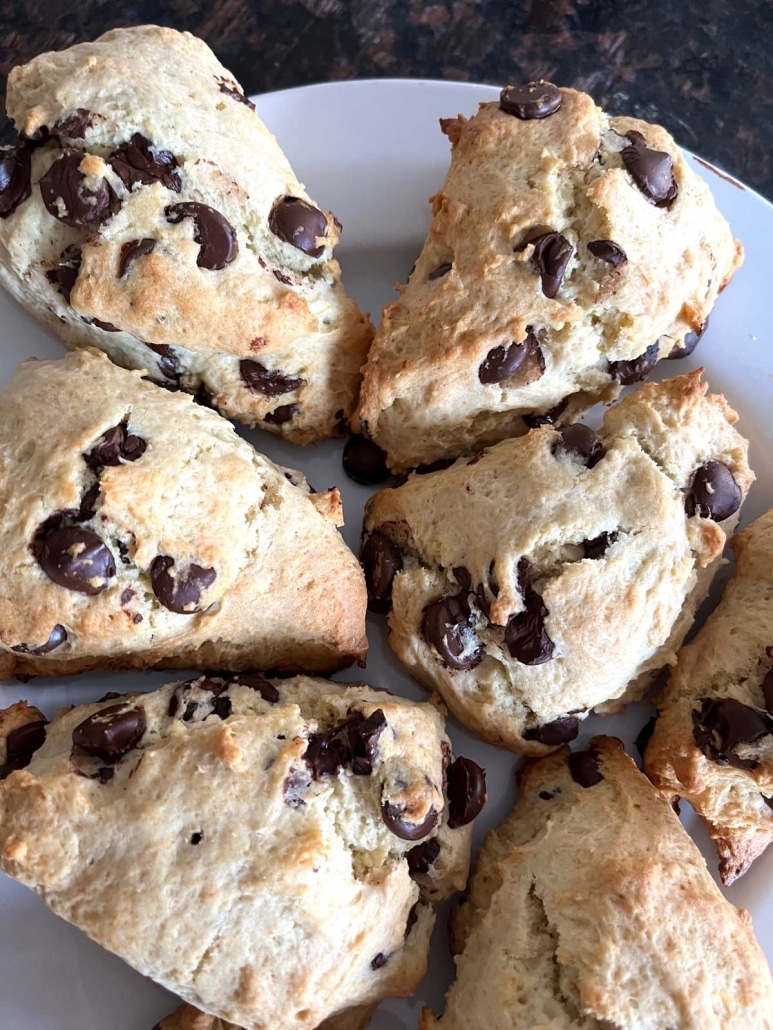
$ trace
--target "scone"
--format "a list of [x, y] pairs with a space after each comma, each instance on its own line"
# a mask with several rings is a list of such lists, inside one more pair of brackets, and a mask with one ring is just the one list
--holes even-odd
[[0, 156], [0, 283], [70, 347], [97, 346], [122, 366], [147, 369], [162, 384], [187, 391], [231, 417], [301, 443], [342, 433], [342, 421], [352, 412], [372, 329], [342, 287], [339, 266], [331, 256], [342, 226], [312, 203], [279, 147], [236, 82], [200, 39], [166, 28], [143, 26], [110, 31], [95, 42], [40, 56], [9, 73], [7, 108], [22, 139]]
[[708, 395], [699, 371], [658, 384], [646, 384], [608, 411], [598, 435], [580, 422], [560, 429], [545, 425], [431, 474], [410, 476], [404, 485], [375, 494], [366, 507], [362, 557], [373, 607], [392, 609], [389, 619], [391, 646], [414, 679], [439, 692], [458, 719], [488, 741], [522, 753], [539, 754], [576, 737], [580, 721], [590, 710], [613, 711], [644, 694], [661, 668], [675, 661], [677, 650], [706, 591], [753, 476], [747, 464], [747, 444], [734, 427], [737, 417], [721, 395]]
[[677, 663], [662, 694], [655, 700], [660, 713], [644, 758], [644, 770], [657, 787], [669, 797], [684, 797], [704, 820], [720, 854], [720, 874], [727, 885], [743, 873], [773, 840], [773, 509], [732, 538], [731, 544], [736, 558], [736, 570], [719, 605], [694, 640], [679, 652]]
[[62, 675], [90, 669], [165, 666], [238, 669], [253, 668], [328, 671], [362, 660], [367, 648], [365, 633], [366, 591], [361, 569], [335, 528], [343, 522], [338, 490], [313, 495], [301, 475], [278, 467], [240, 438], [228, 421], [182, 394], [164, 392], [94, 350], [79, 350], [58, 361], [27, 360], [0, 394], [0, 675]]
[[[154, 1026], [152, 1030], [243, 1030], [231, 1023], [205, 1013], [188, 1004], [184, 1004]], [[320, 1024], [319, 1030], [366, 1030], [374, 1012], [374, 1006], [365, 1006], [346, 1011], [331, 1017]]]
[[424, 974], [435, 903], [466, 884], [472, 820], [485, 802], [484, 772], [464, 757], [453, 760], [439, 711], [371, 688], [303, 677], [272, 681], [255, 672], [168, 684], [153, 693], [106, 697], [101, 703], [63, 710], [27, 748], [10, 737], [14, 760], [0, 787], [0, 868], [40, 894], [57, 914], [195, 1007], [248, 1030], [310, 1030], [340, 1011], [411, 993]]
[[487, 837], [472, 878], [468, 898], [452, 917], [452, 939], [457, 955], [457, 978], [447, 997], [444, 1017], [436, 1019], [425, 1009], [420, 1030], [470, 1030], [478, 1027], [492, 1030], [768, 1030], [773, 1026], [773, 987], [767, 962], [753, 935], [750, 916], [725, 900], [713, 881], [701, 855], [665, 799], [640, 774], [617, 740], [600, 736], [588, 750], [570, 753], [567, 747], [545, 759], [526, 763], [521, 774], [519, 800], [511, 816]]
[[697, 343], [718, 294], [740, 264], [742, 251], [714, 204], [709, 188], [693, 171], [665, 129], [631, 118], [608, 118], [586, 94], [542, 82], [503, 89], [500, 103], [483, 103], [475, 117], [440, 120], [452, 146], [452, 161], [445, 183], [432, 200], [432, 220], [426, 242], [399, 300], [385, 309], [368, 358], [355, 427], [386, 450], [388, 464], [395, 472], [466, 453], [543, 423], [571, 422], [596, 400], [613, 400], [622, 386], [642, 380], [659, 359], [689, 353]]

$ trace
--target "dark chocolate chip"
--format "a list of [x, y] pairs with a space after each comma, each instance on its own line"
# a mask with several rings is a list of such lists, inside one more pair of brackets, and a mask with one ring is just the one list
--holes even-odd
[[428, 873], [430, 867], [434, 864], [438, 857], [440, 852], [440, 844], [437, 838], [431, 838], [417, 845], [406, 853], [406, 857], [410, 875], [423, 875]]
[[293, 392], [303, 386], [306, 380], [285, 375], [278, 371], [268, 369], [260, 363], [251, 359], [241, 359], [240, 364], [240, 374], [242, 379], [250, 389], [270, 398]]
[[543, 80], [537, 80], [524, 85], [514, 86], [506, 86], [500, 93], [500, 108], [505, 112], [523, 120], [543, 119], [555, 113], [560, 109], [562, 102], [562, 93], [556, 86]]
[[192, 834], [190, 838], [190, 844], [195, 846], [201, 843], [204, 836], [203, 832], [198, 831]]
[[72, 732], [73, 744], [85, 752], [111, 764], [116, 762], [136, 746], [146, 730], [146, 717], [143, 707], [128, 707], [124, 704], [117, 704], [99, 710], [80, 723]]
[[555, 646], [545, 628], [545, 618], [549, 614], [541, 596], [527, 582], [523, 588], [524, 598], [524, 610], [510, 617], [505, 629], [504, 639], [510, 655], [522, 664], [532, 666], [545, 663], [554, 657]]
[[706, 698], [701, 700], [699, 709], [694, 709], [692, 713], [694, 741], [706, 757], [718, 764], [751, 770], [758, 766], [759, 760], [755, 758], [741, 758], [734, 751], [741, 744], [751, 744], [773, 731], [773, 719], [732, 698]]
[[280, 282], [286, 285], [290, 285], [294, 282], [291, 276], [275, 268], [272, 272], [275, 278]]
[[88, 453], [84, 454], [85, 463], [92, 469], [98, 469], [107, 466], [118, 466], [124, 463], [137, 461], [144, 453], [147, 446], [146, 441], [138, 435], [128, 434], [125, 425], [120, 424], [106, 431]]
[[178, 360], [174, 349], [168, 345], [148, 343], [147, 346], [153, 351], [161, 357], [157, 364], [162, 374], [167, 378], [171, 380], [178, 380], [180, 372]]
[[43, 571], [52, 581], [68, 589], [94, 596], [106, 588], [108, 580], [114, 576], [116, 570], [113, 555], [102, 539], [93, 532], [76, 526], [61, 526], [46, 533], [39, 540], [39, 548], [36, 556]]
[[654, 733], [657, 721], [657, 716], [652, 716], [644, 725], [635, 739], [634, 744], [638, 752], [639, 756], [643, 759], [648, 744]]
[[614, 268], [618, 267], [627, 261], [627, 256], [620, 246], [609, 240], [602, 239], [593, 241], [587, 244], [588, 250], [596, 257]]
[[50, 131], [50, 135], [60, 138], [77, 139], [84, 139], [86, 130], [93, 126], [93, 114], [85, 108], [78, 108], [73, 114], [56, 122]]
[[659, 346], [657, 342], [650, 345], [641, 355], [633, 359], [610, 362], [609, 367], [609, 372], [612, 378], [618, 381], [623, 385], [630, 385], [643, 380], [655, 366], [658, 360]]
[[255, 106], [251, 101], [239, 88], [236, 83], [231, 80], [224, 77], [217, 77], [218, 86], [221, 92], [244, 105], [254, 112], [256, 110]]
[[0, 218], [5, 218], [12, 214], [20, 204], [30, 196], [31, 190], [30, 180], [31, 170], [31, 148], [27, 142], [20, 142], [13, 146], [0, 149]]
[[538, 793], [538, 797], [543, 800], [551, 800], [555, 797], [560, 793], [560, 789], [556, 789], [555, 791], [541, 791]]
[[53, 628], [47, 641], [39, 646], [35, 647], [23, 643], [10, 648], [14, 652], [36, 656], [41, 656], [49, 653], [54, 650], [67, 640], [67, 635], [66, 631], [62, 625], [56, 624]]
[[390, 611], [392, 600], [392, 587], [395, 575], [403, 569], [403, 560], [401, 552], [393, 542], [382, 533], [374, 532], [368, 537], [361, 549], [359, 559], [364, 571], [368, 597], [368, 606], [370, 610], [382, 614]]
[[170, 570], [175, 564], [175, 560], [168, 556], [158, 555], [152, 562], [150, 570], [152, 587], [160, 603], [169, 610], [181, 614], [192, 614], [200, 611], [199, 604], [202, 593], [216, 580], [216, 571], [212, 568], [208, 568], [192, 563], [176, 576]]
[[382, 953], [378, 953], [371, 961], [371, 968], [375, 971], [385, 966], [389, 958]]
[[591, 470], [604, 457], [606, 450], [601, 440], [595, 432], [587, 426], [581, 423], [574, 423], [559, 430], [560, 437], [554, 442], [553, 453], [557, 455], [566, 454], [578, 457]]
[[551, 300], [556, 297], [568, 264], [573, 252], [573, 247], [563, 235], [555, 231], [542, 235], [533, 241], [534, 247], [531, 261], [540, 274], [543, 294]]
[[76, 516], [78, 521], [87, 521], [94, 516], [96, 509], [96, 504], [101, 490], [99, 481], [89, 488], [83, 496]]
[[156, 240], [152, 238], [143, 238], [126, 242], [122, 245], [119, 263], [119, 278], [121, 279], [125, 277], [129, 271], [132, 264], [137, 258], [150, 254], [154, 249], [156, 245]]
[[708, 318], [698, 328], [687, 333], [684, 338], [682, 345], [675, 345], [666, 357], [669, 359], [680, 359], [689, 356], [695, 349], [698, 343], [704, 334], [709, 324]]
[[378, 755], [378, 741], [387, 724], [382, 709], [375, 709], [368, 718], [363, 718], [361, 713], [355, 713], [351, 718], [349, 733], [349, 741], [352, 752], [352, 771], [358, 775], [370, 775]]
[[617, 540], [618, 535], [616, 531], [610, 533], [604, 532], [595, 538], [583, 541], [582, 545], [585, 559], [597, 559], [603, 556], [610, 545]]
[[600, 770], [600, 755], [598, 751], [592, 750], [576, 751], [570, 753], [568, 763], [571, 776], [574, 781], [584, 788], [590, 788], [601, 782], [604, 778]]
[[299, 406], [295, 404], [281, 405], [263, 417], [264, 422], [275, 425], [281, 425], [293, 420], [300, 411]]
[[51, 215], [70, 227], [88, 227], [98, 225], [114, 215], [122, 204], [105, 178], [101, 178], [95, 188], [86, 185], [86, 177], [79, 167], [85, 155], [74, 151], [65, 151], [52, 164], [38, 182], [44, 204]]
[[449, 800], [449, 811], [448, 826], [453, 829], [466, 825], [474, 820], [483, 808], [486, 800], [486, 783], [484, 770], [473, 761], [460, 756], [447, 769], [447, 792]]
[[424, 838], [434, 829], [438, 822], [438, 813], [434, 808], [430, 808], [422, 823], [416, 824], [407, 820], [405, 807], [386, 802], [382, 806], [382, 817], [385, 824], [393, 834], [403, 840], [414, 841]]
[[81, 316], [84, 322], [88, 324], [93, 325], [102, 330], [108, 332], [118, 332], [122, 331], [112, 323], [101, 320], [97, 318]]
[[62, 254], [58, 265], [46, 272], [46, 278], [51, 284], [58, 288], [66, 303], [70, 303], [71, 292], [75, 285], [82, 261], [82, 251], [80, 247], [68, 247]]
[[469, 608], [462, 596], [449, 595], [433, 602], [425, 608], [422, 621], [422, 635], [429, 646], [435, 649], [440, 660], [448, 668], [459, 670], [469, 670], [477, 666], [483, 658], [482, 650], [479, 645], [470, 650], [473, 634], [470, 618]]
[[767, 711], [773, 715], [773, 668], [766, 673], [761, 686], [761, 687]]
[[193, 238], [200, 246], [197, 262], [197, 266], [212, 270], [221, 270], [236, 259], [238, 252], [238, 243], [235, 230], [222, 214], [210, 206], [196, 202], [186, 202], [172, 205], [165, 209], [165, 216], [170, 223], [178, 224], [186, 218], [191, 218], [194, 223]]
[[667, 153], [651, 149], [645, 146], [641, 134], [637, 134], [632, 143], [621, 151], [622, 161], [637, 187], [650, 202], [659, 207], [668, 207], [677, 196], [678, 191], [673, 172], [673, 161]]
[[685, 497], [685, 508], [688, 516], [697, 515], [704, 518], [709, 518], [716, 522], [721, 522], [733, 515], [740, 507], [742, 499], [740, 490], [727, 466], [722, 461], [712, 460], [695, 469], [690, 479]]
[[497, 384], [511, 377], [523, 364], [530, 355], [540, 350], [536, 337], [529, 330], [526, 337], [522, 342], [513, 342], [509, 347], [499, 346], [490, 350], [487, 356], [478, 368], [478, 377], [481, 383], [488, 385]]
[[318, 209], [300, 198], [285, 196], [274, 205], [269, 217], [269, 227], [272, 233], [282, 240], [312, 257], [317, 258], [323, 254], [325, 243], [319, 244], [318, 240], [326, 236], [327, 220], [324, 214]]
[[472, 581], [470, 573], [464, 566], [458, 566], [451, 569], [453, 575], [460, 587], [465, 591], [470, 591], [471, 589]]
[[279, 693], [276, 687], [260, 673], [238, 673], [233, 678], [232, 682], [238, 685], [245, 686], [259, 693], [264, 701], [271, 703], [275, 703], [279, 701]]
[[349, 766], [356, 775], [370, 775], [378, 754], [378, 741], [387, 724], [382, 709], [375, 709], [367, 718], [360, 712], [354, 712], [345, 721], [325, 732], [316, 733], [311, 736], [304, 757], [312, 772], [314, 779], [319, 779], [325, 774], [334, 775], [340, 769]]
[[24, 768], [30, 764], [33, 754], [45, 743], [47, 720], [37, 720], [25, 724], [11, 731], [6, 738], [6, 760], [0, 768], [0, 780], [5, 779], [11, 772]]
[[382, 482], [389, 478], [390, 473], [386, 463], [384, 453], [376, 443], [362, 435], [351, 435], [346, 443], [343, 452], [343, 468], [349, 478], [362, 485], [374, 485]]
[[527, 414], [523, 416], [525, 424], [530, 428], [536, 428], [543, 425], [552, 425], [558, 420], [565, 410], [568, 405], [568, 398], [565, 398], [552, 408], [542, 413], [537, 413]]
[[535, 740], [547, 746], [557, 746], [575, 739], [579, 731], [579, 721], [575, 715], [564, 715], [550, 722], [525, 730], [523, 739], [530, 740]]
[[232, 713], [232, 701], [230, 697], [224, 696], [218, 696], [213, 703], [213, 714], [214, 714], [223, 720], [227, 719]]
[[428, 281], [433, 281], [445, 277], [452, 268], [452, 262], [447, 262], [440, 265], [428, 274]]
[[108, 162], [119, 177], [127, 189], [132, 190], [137, 184], [148, 184], [159, 182], [168, 189], [179, 193], [181, 188], [179, 173], [176, 171], [178, 163], [172, 152], [161, 150], [152, 151], [150, 141], [139, 133], [135, 133], [130, 140], [119, 147], [108, 157]]

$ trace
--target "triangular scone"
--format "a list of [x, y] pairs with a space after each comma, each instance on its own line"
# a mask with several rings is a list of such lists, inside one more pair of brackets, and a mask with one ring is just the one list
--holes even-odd
[[310, 1030], [340, 1011], [412, 993], [425, 972], [435, 905], [467, 883], [472, 822], [486, 801], [484, 772], [467, 758], [453, 758], [441, 715], [432, 705], [413, 702], [366, 686], [303, 677], [271, 681], [254, 672], [169, 684], [151, 693], [108, 697], [100, 703], [64, 710], [46, 727], [38, 714], [25, 709], [26, 726], [6, 734], [2, 725], [18, 705], [0, 716], [0, 868], [40, 894], [58, 915], [194, 1006], [249, 1030]]
[[728, 884], [742, 874], [773, 840], [773, 509], [731, 539], [737, 567], [719, 605], [693, 641], [679, 651], [676, 667], [657, 702], [660, 713], [645, 755], [644, 770], [660, 790], [672, 797], [684, 797], [705, 822], [720, 854], [720, 875]]
[[728, 903], [712, 880], [704, 860], [669, 805], [636, 768], [615, 739], [602, 737], [592, 740], [590, 750], [569, 753], [568, 748], [524, 766], [520, 778], [520, 796], [512, 815], [486, 839], [471, 881], [469, 897], [452, 917], [452, 939], [457, 955], [457, 978], [447, 997], [444, 1016], [436, 1020], [425, 1008], [420, 1030], [536, 1030], [771, 1030], [773, 1026], [773, 984], [766, 959], [753, 934], [750, 915]]
[[[741, 262], [741, 249], [715, 206], [708, 186], [696, 175], [667, 131], [632, 118], [608, 118], [585, 93], [539, 84], [554, 112], [524, 120], [495, 103], [483, 103], [475, 117], [442, 120], [441, 125], [453, 145], [451, 166], [444, 185], [432, 201], [432, 220], [427, 240], [398, 302], [386, 307], [368, 359], [355, 425], [384, 449], [394, 472], [464, 454], [544, 422], [571, 421], [598, 399], [613, 400], [622, 384], [642, 380], [658, 359], [690, 351], [701, 334], [718, 293]], [[513, 107], [513, 89], [503, 91], [503, 105]]]
[[747, 443], [733, 427], [738, 418], [721, 395], [708, 395], [699, 371], [658, 384], [646, 384], [608, 411], [598, 435], [580, 423], [558, 430], [548, 425], [493, 446], [440, 472], [411, 475], [403, 486], [378, 493], [367, 503], [362, 556], [373, 604], [384, 609], [392, 602], [390, 644], [411, 675], [431, 689], [437, 689], [458, 719], [490, 742], [535, 755], [573, 738], [588, 710], [611, 711], [644, 694], [663, 665], [671, 664], [708, 586], [753, 476], [747, 464]]
[[0, 394], [0, 554], [0, 675], [60, 675], [90, 669], [165, 666], [238, 669], [287, 667], [327, 672], [364, 658], [366, 589], [359, 565], [336, 530], [343, 520], [338, 491], [311, 495], [303, 477], [274, 465], [238, 436], [230, 422], [194, 403], [188, 395], [164, 392], [96, 351], [80, 350], [59, 361], [26, 361]]
[[144, 26], [111, 31], [94, 42], [39, 56], [9, 75], [7, 107], [19, 133], [30, 140], [0, 154], [5, 174], [0, 195], [0, 282], [27, 308], [72, 347], [97, 346], [126, 368], [147, 368], [160, 382], [189, 391], [227, 415], [301, 443], [343, 433], [341, 420], [351, 414], [372, 329], [344, 290], [333, 252], [341, 226], [313, 205], [278, 145], [239, 86], [202, 41], [167, 28]]

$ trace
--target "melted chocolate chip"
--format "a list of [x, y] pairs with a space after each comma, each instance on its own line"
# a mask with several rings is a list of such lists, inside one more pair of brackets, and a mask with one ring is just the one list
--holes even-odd
[[86, 521], [94, 516], [96, 509], [96, 504], [101, 489], [98, 482], [89, 488], [83, 496], [78, 511], [73, 515], [79, 521]]
[[23, 643], [15, 646], [10, 649], [14, 652], [36, 656], [41, 656], [49, 653], [54, 650], [67, 640], [67, 633], [63, 626], [56, 624], [53, 628], [46, 642], [36, 647]]
[[452, 262], [447, 262], [440, 265], [428, 274], [428, 281], [433, 281], [445, 277], [452, 268]]
[[120, 332], [121, 330], [112, 323], [101, 320], [97, 318], [93, 318], [81, 316], [86, 324], [93, 325], [102, 330], [108, 332]]
[[588, 250], [596, 257], [614, 268], [618, 267], [627, 261], [627, 257], [622, 248], [610, 240], [601, 239], [592, 241], [587, 244]]
[[267, 369], [260, 363], [251, 359], [241, 359], [240, 364], [240, 374], [242, 379], [250, 389], [269, 398], [278, 396], [292, 392], [305, 385], [306, 380], [287, 376], [278, 371]]
[[575, 739], [579, 731], [579, 721], [575, 715], [564, 715], [550, 722], [526, 730], [523, 735], [525, 740], [535, 740], [547, 746], [557, 746]]
[[156, 245], [156, 240], [152, 238], [143, 238], [126, 242], [122, 245], [119, 263], [119, 279], [123, 279], [128, 273], [133, 262], [140, 257], [150, 254], [154, 249]]
[[364, 571], [368, 597], [368, 606], [371, 611], [384, 614], [390, 610], [392, 602], [392, 587], [395, 575], [403, 569], [403, 560], [401, 552], [389, 538], [378, 532], [373, 532], [363, 545], [359, 559]]
[[285, 196], [274, 205], [269, 217], [269, 227], [272, 233], [280, 239], [314, 258], [321, 256], [324, 250], [325, 243], [319, 244], [318, 240], [326, 236], [327, 220], [324, 214], [314, 206], [299, 198]]
[[740, 506], [742, 499], [740, 490], [727, 466], [721, 461], [711, 460], [695, 470], [690, 479], [685, 497], [685, 507], [687, 515], [691, 517], [695, 515], [721, 523], [736, 512]]
[[126, 425], [120, 424], [106, 431], [90, 451], [84, 454], [84, 459], [89, 468], [96, 469], [108, 466], [118, 466], [124, 463], [137, 461], [144, 454], [147, 446], [146, 441], [140, 436], [127, 433]]
[[638, 752], [639, 756], [643, 759], [648, 744], [654, 733], [657, 721], [657, 716], [652, 716], [644, 725], [635, 739], [634, 744]]
[[349, 478], [362, 485], [374, 485], [382, 482], [389, 478], [390, 473], [386, 463], [384, 452], [373, 441], [362, 435], [351, 435], [347, 441], [343, 451], [343, 468]]
[[378, 756], [378, 741], [387, 724], [382, 709], [375, 709], [367, 718], [360, 712], [354, 712], [345, 721], [325, 732], [313, 734], [310, 738], [304, 757], [315, 779], [319, 779], [324, 775], [334, 775], [341, 769], [350, 766], [355, 775], [370, 775]]
[[259, 693], [262, 699], [269, 703], [275, 703], [279, 701], [279, 693], [276, 687], [260, 673], [238, 673], [233, 678], [232, 682], [237, 685], [245, 686]]
[[459, 670], [469, 670], [477, 666], [483, 658], [482, 649], [479, 645], [472, 651], [469, 647], [473, 632], [471, 624], [469, 607], [462, 595], [455, 596], [449, 595], [433, 602], [425, 608], [422, 623], [422, 635], [429, 646], [435, 649], [440, 660], [448, 668]]
[[717, 699], [707, 698], [701, 700], [699, 709], [694, 709], [692, 713], [694, 741], [706, 757], [718, 764], [751, 770], [759, 765], [759, 760], [755, 758], [741, 758], [734, 751], [739, 745], [751, 744], [773, 731], [773, 719], [732, 698]]
[[472, 581], [470, 572], [463, 566], [456, 566], [451, 570], [457, 582], [463, 591], [471, 591]]
[[372, 970], [376, 971], [384, 966], [388, 962], [388, 957], [382, 953], [378, 953], [371, 961], [371, 966]]
[[447, 769], [447, 792], [449, 800], [449, 811], [448, 826], [453, 829], [466, 825], [474, 820], [483, 808], [486, 800], [485, 771], [473, 761], [460, 756]]
[[539, 237], [533, 241], [534, 247], [531, 261], [540, 274], [543, 294], [551, 300], [556, 297], [568, 264], [573, 252], [573, 248], [567, 239], [561, 234], [557, 232], [550, 232]]
[[633, 359], [610, 362], [609, 367], [609, 372], [612, 378], [618, 381], [623, 385], [630, 385], [643, 380], [655, 366], [658, 360], [659, 346], [657, 342], [650, 345], [641, 355]]
[[418, 845], [408, 851], [406, 855], [407, 862], [410, 875], [424, 875], [428, 873], [429, 869], [436, 861], [440, 853], [440, 844], [437, 838], [431, 838]]
[[147, 345], [152, 351], [161, 357], [157, 364], [162, 374], [167, 378], [171, 380], [178, 380], [180, 372], [178, 360], [175, 351], [169, 345], [148, 343]]
[[221, 92], [247, 107], [254, 112], [256, 110], [255, 106], [252, 102], [239, 88], [236, 83], [223, 77], [217, 77], [218, 86]]
[[232, 713], [232, 699], [224, 693], [228, 688], [228, 684], [221, 679], [208, 677], [198, 681], [190, 681], [177, 687], [170, 698], [168, 713], [170, 717], [176, 717], [180, 711], [182, 722], [203, 721], [213, 714], [223, 720], [227, 719]]
[[102, 539], [93, 532], [76, 526], [62, 526], [39, 535], [36, 544], [36, 557], [45, 574], [54, 582], [68, 589], [94, 596], [106, 588], [108, 580], [114, 576], [116, 570], [113, 555]]
[[178, 163], [172, 152], [161, 150], [153, 151], [149, 140], [137, 133], [115, 150], [107, 160], [127, 189], [133, 190], [136, 185], [159, 182], [168, 189], [179, 193], [181, 188], [179, 173], [176, 171]]
[[525, 339], [521, 343], [513, 342], [509, 347], [499, 346], [492, 349], [478, 368], [478, 377], [480, 382], [487, 385], [500, 383], [509, 378], [522, 366], [531, 353], [537, 353], [540, 349], [536, 338], [530, 330]]
[[123, 704], [116, 704], [99, 710], [80, 723], [72, 732], [73, 744], [85, 752], [111, 764], [115, 763], [136, 746], [146, 730], [146, 717], [143, 707], [127, 707]]
[[557, 455], [566, 454], [578, 457], [590, 470], [604, 457], [606, 450], [601, 440], [593, 430], [581, 423], [576, 423], [564, 427], [559, 431], [560, 437], [553, 446], [553, 453]]
[[30, 196], [31, 190], [30, 180], [31, 168], [31, 148], [27, 142], [21, 142], [13, 146], [0, 149], [0, 218], [5, 218], [14, 212], [19, 205]]
[[96, 226], [113, 216], [122, 205], [105, 178], [101, 178], [94, 187], [86, 185], [87, 176], [79, 169], [85, 155], [74, 151], [65, 151], [52, 164], [39, 181], [40, 192], [45, 206], [51, 215], [68, 226], [77, 228]]
[[417, 824], [411, 822], [406, 819], [406, 810], [403, 806], [385, 802], [381, 810], [384, 823], [393, 834], [403, 840], [412, 841], [420, 840], [428, 835], [434, 829], [438, 822], [438, 813], [434, 808], [430, 808], [423, 821]]
[[5, 779], [11, 772], [24, 768], [30, 764], [33, 754], [45, 743], [47, 720], [37, 720], [25, 724], [11, 731], [6, 738], [6, 760], [0, 768], [0, 780]]
[[761, 687], [767, 711], [773, 716], [773, 669], [767, 672], [762, 682]]
[[177, 224], [190, 217], [194, 223], [193, 238], [200, 246], [197, 262], [197, 266], [212, 270], [221, 270], [236, 259], [238, 252], [238, 244], [235, 230], [223, 215], [210, 206], [196, 202], [173, 204], [165, 209], [165, 216], [170, 223]]
[[191, 614], [201, 611], [199, 604], [202, 593], [216, 580], [216, 571], [212, 568], [208, 568], [192, 563], [178, 575], [174, 575], [170, 570], [175, 564], [175, 560], [168, 556], [158, 555], [153, 561], [150, 569], [151, 581], [154, 592], [160, 603], [169, 610], [181, 614]]
[[71, 292], [75, 285], [82, 261], [82, 251], [80, 247], [68, 247], [60, 257], [60, 263], [54, 268], [46, 271], [46, 278], [52, 285], [58, 288], [66, 303], [70, 303]]
[[549, 613], [540, 594], [535, 591], [529, 581], [530, 570], [523, 559], [519, 564], [519, 574], [523, 585], [524, 603], [524, 610], [510, 617], [505, 629], [504, 639], [510, 655], [522, 664], [532, 666], [545, 663], [554, 657], [555, 646], [544, 627], [545, 619]]
[[78, 108], [73, 114], [56, 122], [50, 132], [51, 135], [59, 138], [78, 139], [84, 139], [86, 130], [92, 127], [93, 123], [93, 114], [85, 108]]
[[[624, 165], [632, 177], [637, 187], [650, 202], [659, 207], [669, 207], [679, 191], [674, 177], [672, 158], [666, 153], [645, 147], [641, 133], [636, 133], [631, 144], [622, 150], [621, 157]], [[628, 133], [629, 140], [633, 135]]]
[[600, 755], [598, 751], [590, 749], [589, 750], [571, 752], [568, 759], [569, 770], [573, 780], [584, 788], [590, 788], [601, 782], [604, 778], [600, 770]]
[[543, 80], [537, 80], [521, 86], [507, 86], [500, 93], [500, 108], [505, 112], [523, 120], [543, 119], [555, 113], [560, 109], [562, 102], [562, 93], [556, 86]]
[[275, 425], [281, 425], [291, 421], [300, 411], [299, 406], [295, 404], [281, 405], [263, 417], [264, 422]]
[[537, 413], [527, 414], [523, 416], [525, 424], [530, 428], [536, 428], [543, 425], [552, 425], [558, 420], [565, 410], [568, 405], [568, 399], [567, 397], [552, 408], [542, 413]]

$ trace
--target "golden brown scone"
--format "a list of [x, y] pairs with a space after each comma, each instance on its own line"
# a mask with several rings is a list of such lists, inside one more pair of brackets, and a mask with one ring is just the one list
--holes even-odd
[[[154, 1026], [153, 1030], [243, 1030], [231, 1023], [205, 1013], [188, 1004], [184, 1004]], [[374, 1006], [365, 1006], [330, 1017], [321, 1024], [318, 1030], [366, 1030], [374, 1011]]]
[[7, 174], [0, 195], [0, 282], [70, 347], [97, 346], [126, 368], [145, 368], [161, 383], [190, 392], [229, 416], [300, 443], [342, 433], [341, 422], [353, 409], [372, 328], [343, 289], [333, 250], [342, 227], [313, 205], [278, 145], [239, 86], [200, 39], [166, 28], [144, 26], [113, 30], [97, 40], [38, 57], [9, 73], [7, 109], [24, 140], [3, 156]]
[[377, 493], [366, 505], [362, 559], [373, 604], [392, 609], [389, 619], [391, 646], [411, 675], [426, 687], [438, 690], [455, 716], [484, 739], [522, 753], [538, 754], [574, 738], [588, 711], [611, 712], [644, 694], [662, 667], [672, 663], [708, 586], [753, 476], [747, 462], [747, 443], [734, 427], [738, 417], [721, 395], [708, 395], [699, 371], [657, 384], [646, 384], [608, 411], [598, 435], [580, 423], [559, 430], [545, 425], [435, 473], [410, 476], [403, 486]]
[[0, 394], [0, 675], [64, 675], [92, 668], [147, 668], [155, 665], [230, 669], [286, 667], [327, 672], [362, 659], [367, 647], [365, 632], [366, 593], [361, 569], [335, 528], [342, 522], [339, 492], [311, 495], [303, 477], [273, 464], [238, 436], [229, 422], [182, 394], [169, 394], [112, 363], [99, 351], [79, 350], [58, 361], [27, 360]]
[[[715, 206], [708, 186], [693, 171], [666, 130], [632, 118], [608, 118], [586, 94], [541, 83], [536, 91], [545, 98], [546, 117], [516, 117], [497, 103], [483, 103], [475, 117], [441, 120], [441, 127], [452, 143], [452, 161], [445, 183], [432, 202], [432, 220], [426, 242], [399, 300], [386, 307], [368, 358], [355, 427], [381, 445], [394, 472], [467, 453], [545, 422], [572, 421], [596, 400], [613, 400], [622, 385], [642, 380], [659, 359], [689, 353], [701, 334], [718, 293], [741, 263], [742, 250]], [[513, 87], [507, 88], [503, 103], [513, 109]]]
[[644, 770], [656, 786], [669, 797], [684, 797], [704, 820], [720, 854], [720, 874], [727, 885], [744, 873], [773, 839], [773, 509], [736, 535], [731, 542], [736, 560], [736, 570], [719, 605], [694, 640], [681, 649], [667, 685], [656, 701], [660, 713], [644, 758]]
[[769, 1030], [773, 1025], [773, 986], [767, 962], [753, 934], [749, 914], [726, 901], [714, 883], [699, 852], [664, 797], [655, 791], [614, 739], [601, 737], [591, 740], [591, 750], [572, 753], [565, 747], [543, 760], [527, 762], [522, 771], [519, 800], [512, 815], [486, 839], [473, 875], [468, 899], [452, 917], [452, 939], [457, 949], [457, 978], [448, 993], [444, 1017], [437, 1019], [425, 1008], [420, 1030], [537, 1030]]
[[57, 914], [195, 1007], [247, 1030], [310, 1030], [345, 1008], [374, 1005], [383, 998], [410, 995], [424, 975], [436, 903], [467, 883], [472, 822], [485, 801], [485, 776], [472, 761], [453, 757], [438, 709], [359, 684], [340, 684], [304, 677], [272, 681], [255, 672], [170, 683], [151, 693], [107, 697], [100, 703], [62, 710], [0, 784], [0, 869], [39, 893]]

